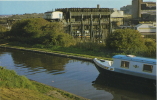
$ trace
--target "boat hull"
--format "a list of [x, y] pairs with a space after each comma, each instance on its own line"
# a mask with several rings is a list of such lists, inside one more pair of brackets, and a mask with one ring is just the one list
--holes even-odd
[[104, 78], [108, 81], [111, 81], [115, 83], [116, 84], [120, 83], [121, 84], [128, 84], [128, 86], [131, 85], [129, 86], [133, 85], [132, 86], [136, 85], [138, 88], [138, 86], [143, 87], [145, 87], [154, 91], [155, 91], [156, 87], [156, 80], [150, 79], [145, 78], [131, 75], [120, 73], [113, 71], [107, 70], [103, 68], [98, 66], [98, 65], [95, 64], [95, 65], [97, 69], [100, 73], [102, 75], [106, 77]]
[[[103, 89], [98, 87], [101, 85], [103, 85], [104, 88], [105, 86], [105, 91], [109, 91], [109, 92], [113, 94], [111, 95], [115, 95], [119, 94], [120, 96], [125, 94], [125, 96], [129, 95], [127, 96], [130, 97], [130, 94], [128, 93], [132, 92], [136, 94], [150, 95], [151, 96], [156, 97], [156, 90], [154, 87], [153, 89], [139, 85], [133, 84], [134, 83], [130, 84], [130, 82], [128, 85], [126, 81], [125, 83], [121, 81], [120, 80], [116, 82], [112, 80], [109, 79], [111, 78], [105, 75], [99, 74], [95, 81], [94, 80], [92, 85], [96, 88], [99, 89]], [[149, 100], [151, 99], [146, 99]]]

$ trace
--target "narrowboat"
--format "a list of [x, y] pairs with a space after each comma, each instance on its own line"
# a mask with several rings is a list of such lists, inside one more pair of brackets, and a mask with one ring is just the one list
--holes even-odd
[[[146, 80], [150, 82], [151, 80], [156, 87], [156, 59], [140, 57], [137, 57], [133, 55], [117, 55], [113, 56], [113, 61], [105, 60], [94, 58], [93, 60], [96, 66], [96, 67], [100, 73], [101, 74], [105, 74], [107, 76], [111, 76], [118, 77], [114, 79], [119, 79], [119, 76], [120, 77], [125, 80], [127, 81], [133, 78], [134, 82], [141, 80], [143, 80], [143, 82], [146, 82]], [[141, 84], [143, 84], [142, 82]]]

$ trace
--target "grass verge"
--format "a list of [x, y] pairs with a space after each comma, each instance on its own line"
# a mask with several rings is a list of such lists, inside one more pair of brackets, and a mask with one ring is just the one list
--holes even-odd
[[28, 45], [17, 43], [11, 43], [7, 44], [0, 44], [0, 46], [7, 47], [11, 47], [19, 49], [22, 49], [36, 51], [40, 51], [44, 52], [53, 53], [63, 54], [71, 56], [83, 57], [91, 59], [96, 58], [110, 60], [112, 60], [112, 56], [114, 55], [116, 54], [114, 54], [109, 51], [103, 52], [106, 50], [102, 51], [97, 51], [89, 50], [77, 47], [68, 47], [52, 46], [46, 46], [38, 44], [39, 45]]
[[87, 99], [75, 95], [59, 89], [49, 86], [33, 81], [31, 81], [24, 76], [17, 75], [15, 71], [6, 69], [5, 68], [0, 66], [0, 100], [87, 100]]

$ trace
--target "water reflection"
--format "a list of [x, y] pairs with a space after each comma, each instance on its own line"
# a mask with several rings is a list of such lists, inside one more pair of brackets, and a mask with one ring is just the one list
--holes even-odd
[[50, 56], [46, 54], [42, 54], [36, 53], [36, 54], [33, 52], [29, 52], [14, 50], [14, 52], [12, 52], [11, 56], [12, 56], [15, 66], [20, 67], [22, 66], [28, 68], [32, 71], [39, 71], [41, 69], [46, 69], [47, 72], [52, 73], [56, 72], [61, 71], [61, 73], [64, 73], [65, 65], [66, 64], [68, 63], [70, 59], [66, 58], [62, 58], [62, 60], [60, 57], [54, 56]]
[[92, 85], [98, 90], [102, 90], [107, 91], [111, 93], [113, 96], [115, 98], [111, 100], [156, 100], [155, 97], [156, 93], [155, 88], [155, 86], [153, 90], [146, 87], [144, 88], [142, 85], [140, 88], [139, 84], [137, 87], [136, 84], [132, 84], [132, 85], [126, 83], [126, 84], [123, 83], [117, 80], [116, 81], [110, 80], [110, 78], [101, 74], [99, 74], [99, 75], [93, 83]]

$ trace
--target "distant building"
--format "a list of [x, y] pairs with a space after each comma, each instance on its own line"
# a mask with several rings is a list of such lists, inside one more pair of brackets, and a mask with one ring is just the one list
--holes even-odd
[[143, 0], [132, 0], [132, 18], [135, 19], [145, 21], [145, 20], [148, 21], [156, 21], [156, 2], [143, 2]]
[[110, 11], [111, 11], [110, 20], [112, 24], [112, 28], [114, 28], [118, 26], [123, 25], [124, 21], [123, 23], [124, 16], [124, 12], [116, 9], [115, 8], [111, 8]]
[[156, 3], [154, 2], [145, 2], [141, 4], [141, 20], [148, 21], [156, 21]]
[[132, 13], [132, 5], [126, 5], [128, 6], [124, 6], [119, 9], [124, 12], [125, 15], [131, 15]]
[[145, 24], [141, 24], [143, 23], [136, 25], [134, 28], [134, 29], [139, 31], [140, 33], [144, 35], [148, 35], [152, 33], [156, 34], [156, 23], [153, 23], [149, 24], [151, 23]]
[[49, 20], [62, 20], [63, 18], [63, 12], [57, 11], [47, 11], [49, 12], [45, 12], [44, 15], [44, 19]]
[[75, 37], [79, 37], [83, 39], [85, 38], [89, 38], [94, 41], [103, 41], [107, 35], [109, 32], [110, 34], [110, 16], [111, 12], [110, 12], [109, 8], [100, 8], [100, 7], [98, 4], [96, 8], [61, 8], [55, 9], [55, 12], [59, 12], [58, 11], [63, 13], [63, 16], [64, 18], [62, 22], [64, 23], [66, 32]]
[[[71, 35], [75, 37], [79, 37], [83, 39], [86, 38], [88, 38], [94, 41], [104, 41], [104, 39], [108, 36], [106, 35], [112, 32], [112, 28], [114, 28], [118, 26], [123, 25], [124, 16], [124, 12], [113, 8], [100, 8], [100, 4], [99, 6], [98, 4], [96, 8], [58, 8], [54, 10], [56, 11], [45, 12], [44, 15], [44, 19], [50, 20], [52, 21], [56, 19], [57, 17], [57, 19], [61, 18], [57, 15], [59, 14], [62, 13], [62, 16], [60, 21], [64, 24], [65, 28], [65, 32], [70, 34]], [[54, 18], [54, 15], [58, 16]], [[58, 13], [59, 11], [60, 13]]]

